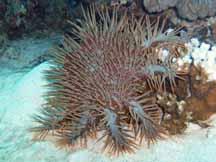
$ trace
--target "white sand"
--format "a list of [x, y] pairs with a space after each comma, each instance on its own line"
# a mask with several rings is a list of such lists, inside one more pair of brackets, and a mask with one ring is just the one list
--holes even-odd
[[0, 162], [58, 162], [67, 161], [66, 152], [60, 151], [55, 148], [51, 143], [44, 142], [38, 143], [33, 143], [31, 140], [31, 135], [28, 131], [28, 128], [33, 124], [31, 120], [32, 115], [37, 112], [43, 102], [43, 98], [41, 96], [44, 90], [43, 86], [45, 82], [42, 78], [42, 70], [47, 69], [48, 65], [45, 63], [35, 68], [30, 72], [26, 74], [12, 74], [6, 77], [1, 77], [0, 84], [1, 89], [0, 92], [0, 115], [1, 119], [0, 126]]

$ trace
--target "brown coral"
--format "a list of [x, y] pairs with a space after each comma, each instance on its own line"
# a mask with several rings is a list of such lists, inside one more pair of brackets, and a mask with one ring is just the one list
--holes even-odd
[[[134, 18], [129, 20], [126, 15], [118, 15], [118, 10], [111, 12], [96, 12], [93, 6], [88, 12], [84, 12], [84, 20], [79, 23], [79, 25], [72, 23], [73, 27], [72, 33], [77, 36], [75, 40], [69, 35], [65, 36], [63, 47], [55, 48], [54, 55], [53, 67], [45, 73], [49, 82], [48, 86], [49, 90], [46, 96], [47, 102], [40, 115], [36, 115], [35, 120], [40, 124], [31, 130], [39, 133], [39, 138], [43, 139], [50, 133], [57, 138], [58, 143], [65, 145], [73, 146], [78, 145], [87, 147], [89, 139], [103, 142], [103, 150], [109, 153], [120, 154], [118, 153], [132, 152], [137, 149], [139, 145], [145, 141], [149, 144], [162, 137], [164, 131], [160, 126], [162, 114], [161, 108], [156, 104], [156, 95], [158, 91], [174, 90], [179, 73], [173, 59], [180, 56], [181, 50], [185, 49], [183, 44], [176, 35], [176, 31], [170, 32], [164, 32], [164, 23], [159, 19], [154, 23], [142, 18], [138, 20]], [[164, 48], [169, 52], [168, 56], [161, 58], [161, 52]]]
[[191, 115], [192, 119], [191, 120], [196, 123], [200, 121], [204, 121], [208, 119], [209, 117], [215, 113], [216, 113], [216, 87], [216, 82], [214, 81], [207, 81], [208, 76], [203, 68], [199, 66], [192, 66], [191, 68], [190, 77], [191, 82], [190, 86], [191, 96], [186, 100], [187, 102], [187, 111], [192, 113]]
[[[189, 74], [184, 76], [186, 82], [177, 82], [178, 86], [176, 88], [176, 92], [175, 94], [178, 99], [179, 100], [183, 100], [184, 104], [183, 107], [184, 111], [179, 115], [178, 116], [172, 114], [179, 111], [174, 111], [177, 107], [177, 100], [172, 104], [168, 106], [166, 105], [167, 101], [170, 102], [170, 100], [161, 100], [166, 103], [164, 104], [160, 102], [159, 105], [167, 110], [164, 111], [170, 114], [169, 110], [171, 106], [172, 111], [171, 112], [172, 116], [169, 120], [163, 122], [163, 123], [170, 133], [175, 134], [183, 133], [185, 129], [188, 122], [192, 122], [201, 126], [202, 127], [206, 127], [210, 125], [211, 124], [207, 121], [212, 115], [216, 113], [216, 101], [215, 103], [216, 82], [214, 81], [207, 81], [208, 77], [207, 73], [206, 73], [205, 69], [198, 65], [195, 66], [193, 63], [189, 66]], [[189, 65], [184, 65], [187, 66]]]

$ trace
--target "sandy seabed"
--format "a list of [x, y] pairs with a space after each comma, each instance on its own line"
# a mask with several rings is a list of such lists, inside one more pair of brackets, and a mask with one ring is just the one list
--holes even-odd
[[28, 128], [34, 124], [32, 121], [31, 116], [39, 110], [44, 102], [42, 95], [45, 91], [44, 86], [47, 82], [43, 79], [43, 75], [42, 71], [49, 68], [49, 63], [43, 63], [26, 73], [12, 73], [9, 75], [1, 75], [0, 78], [0, 162], [110, 162], [108, 161], [117, 162], [215, 162], [216, 146], [216, 117], [212, 117], [212, 127], [207, 129], [202, 129], [195, 125], [190, 125], [185, 134], [180, 136], [172, 137], [172, 139], [163, 140], [152, 146], [148, 149], [144, 148], [138, 151], [133, 155], [127, 155], [117, 158], [109, 158], [103, 155], [97, 154], [87, 150], [81, 150], [73, 153], [63, 150], [58, 150], [51, 142], [38, 142], [34, 143], [31, 139], [32, 135], [28, 132]]

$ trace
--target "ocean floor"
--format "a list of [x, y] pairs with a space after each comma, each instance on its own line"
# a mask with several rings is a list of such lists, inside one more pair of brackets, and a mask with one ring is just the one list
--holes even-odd
[[215, 162], [216, 146], [216, 116], [211, 118], [211, 128], [203, 129], [196, 125], [190, 124], [184, 135], [175, 136], [170, 139], [166, 139], [157, 143], [149, 148], [144, 148], [133, 155], [127, 155], [117, 158], [109, 158], [105, 156], [94, 153], [89, 150], [80, 150], [74, 153], [64, 150], [60, 150], [51, 143], [49, 142], [32, 142], [32, 134], [27, 130], [34, 124], [32, 121], [31, 116], [37, 112], [38, 112], [44, 102], [42, 96], [46, 90], [44, 86], [46, 82], [43, 77], [43, 71], [49, 68], [49, 63], [45, 62], [37, 66], [28, 72], [4, 73], [0, 74], [0, 162], [110, 162], [108, 161], [117, 162]]

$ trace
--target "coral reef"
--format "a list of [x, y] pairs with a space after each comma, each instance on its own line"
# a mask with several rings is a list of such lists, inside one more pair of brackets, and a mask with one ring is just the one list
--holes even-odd
[[[114, 6], [119, 5], [123, 6], [127, 8], [133, 8], [133, 12], [139, 13], [140, 15], [152, 13], [154, 14], [162, 11], [169, 12], [169, 8], [175, 8], [178, 12], [173, 17], [178, 18], [179, 16], [188, 20], [194, 20], [201, 19], [207, 16], [211, 16], [215, 15], [216, 1], [214, 0], [159, 0], [142, 0], [144, 1], [136, 0], [135, 1], [129, 0], [55, 0], [51, 1], [33, 0], [5, 0], [0, 2], [0, 32], [7, 33], [10, 38], [16, 38], [21, 36], [26, 33], [30, 33], [37, 30], [60, 30], [68, 28], [66, 21], [68, 20], [72, 20], [81, 16], [80, 7], [83, 6], [88, 6], [94, 3], [98, 5], [103, 7], [108, 6]], [[144, 5], [145, 10], [142, 9]], [[145, 12], [148, 11], [148, 13]]]
[[81, 13], [80, 10], [80, 6], [87, 6], [90, 4], [94, 3], [98, 5], [108, 5], [112, 2], [109, 0], [54, 0], [50, 1], [36, 0], [0, 0], [0, 32], [7, 33], [10, 39], [18, 38], [24, 35], [22, 34], [30, 33], [34, 31], [53, 30], [61, 30], [67, 28], [67, 24], [66, 21], [79, 17]]
[[70, 19], [69, 17], [73, 18], [76, 12], [76, 8], [81, 1], [73, 0], [55, 0], [51, 1], [35, 0], [4, 0], [0, 2], [0, 31], [7, 33], [10, 38], [14, 38], [21, 37], [23, 34], [38, 30], [42, 30], [61, 29], [65, 25], [66, 19]]
[[146, 142], [150, 144], [163, 137], [166, 131], [160, 126], [164, 112], [157, 102], [157, 94], [161, 93], [165, 94], [174, 93], [178, 82], [187, 72], [177, 67], [176, 60], [179, 58], [187, 51], [184, 43], [177, 34], [178, 30], [166, 31], [165, 26], [166, 21], [162, 21], [158, 17], [154, 23], [148, 17], [137, 19], [134, 17], [128, 18], [126, 14], [118, 14], [118, 10], [114, 10], [110, 14], [108, 10], [96, 12], [93, 6], [89, 11], [84, 12], [84, 19], [77, 24], [71, 23], [74, 28], [71, 33], [77, 37], [74, 38], [70, 35], [66, 35], [64, 41], [63, 46], [58, 48], [53, 51], [53, 67], [49, 70], [45, 72], [46, 77], [49, 82], [48, 86], [50, 90], [46, 95], [47, 102], [41, 113], [33, 118], [39, 124], [30, 130], [36, 133], [38, 139], [43, 139], [49, 135], [56, 137], [57, 144], [73, 147], [77, 145], [83, 146], [87, 146], [90, 140], [94, 140], [102, 143], [105, 152], [117, 155], [121, 153], [129, 153], [133, 152], [141, 145]]
[[146, 10], [150, 12], [160, 12], [167, 9], [171, 7], [175, 7], [177, 9], [178, 13], [180, 16], [189, 20], [195, 20], [199, 18], [203, 18], [208, 16], [212, 16], [215, 15], [216, 11], [215, 9], [216, 7], [216, 1], [214, 0], [143, 0], [143, 3]]

